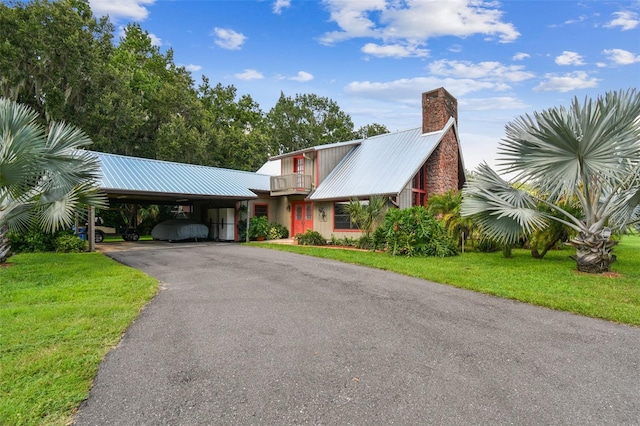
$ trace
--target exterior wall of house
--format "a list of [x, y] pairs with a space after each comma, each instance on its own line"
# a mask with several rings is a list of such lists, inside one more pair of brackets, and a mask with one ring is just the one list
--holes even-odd
[[330, 238], [333, 233], [333, 202], [315, 202], [313, 207], [314, 211], [314, 230], [318, 232], [326, 238]]
[[412, 207], [413, 199], [412, 186], [412, 182], [411, 180], [399, 195], [398, 200], [398, 207], [401, 209], [409, 208]]
[[320, 184], [338, 164], [354, 147], [354, 145], [349, 145], [347, 146], [342, 146], [331, 148], [323, 149], [317, 152], [317, 156], [316, 160], [319, 173], [318, 178], [320, 179], [315, 184]]
[[[359, 230], [338, 230], [334, 228], [334, 201], [330, 201], [326, 202], [314, 202], [314, 230], [318, 232], [327, 239], [331, 239], [332, 236], [338, 239], [347, 238], [359, 238], [363, 233]], [[381, 214], [380, 221], [382, 221], [387, 210]], [[325, 216], [323, 219], [322, 212], [324, 212]], [[349, 200], [343, 200], [346, 202]]]
[[[282, 170], [280, 174], [284, 175], [294, 174], [294, 160], [295, 156], [291, 156], [282, 158], [281, 163]], [[305, 154], [305, 160], [304, 165], [305, 169], [304, 174], [315, 176], [315, 162], [313, 159], [313, 154]]]
[[276, 197], [271, 197], [267, 195], [260, 194], [257, 199], [249, 200], [249, 216], [253, 217], [255, 213], [255, 205], [267, 206], [267, 214], [269, 222], [279, 222], [280, 210], [281, 199]]
[[434, 151], [427, 161], [426, 165], [427, 167], [426, 182], [427, 200], [430, 195], [438, 194], [442, 194], [452, 189], [457, 191], [459, 184], [459, 148], [457, 139], [454, 130], [450, 129], [444, 137], [440, 144]]

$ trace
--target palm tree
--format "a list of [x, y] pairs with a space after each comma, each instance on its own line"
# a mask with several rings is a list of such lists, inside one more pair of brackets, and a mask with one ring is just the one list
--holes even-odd
[[464, 235], [470, 238], [473, 228], [473, 223], [471, 219], [461, 216], [462, 192], [450, 190], [443, 194], [431, 195], [428, 200], [427, 209], [429, 213], [440, 220], [451, 238], [455, 240], [460, 244], [464, 244], [461, 237]]
[[38, 114], [30, 108], [5, 99], [0, 98], [0, 263], [5, 262], [10, 253], [10, 246], [6, 235], [9, 229], [23, 230], [35, 225], [40, 227], [46, 232], [53, 232], [62, 227], [71, 227], [75, 214], [81, 206], [105, 206], [105, 199], [94, 184], [99, 175], [99, 163], [94, 156], [80, 148], [91, 143], [90, 139], [81, 131], [73, 126], [62, 123], [51, 123], [48, 129], [37, 121]]
[[349, 204], [345, 207], [346, 212], [350, 215], [352, 223], [356, 224], [362, 232], [362, 237], [360, 240], [360, 245], [363, 249], [366, 246], [371, 246], [371, 235], [375, 228], [380, 222], [386, 206], [387, 198], [382, 196], [372, 195], [367, 202], [362, 202], [357, 198], [350, 200]]
[[[477, 174], [463, 190], [462, 214], [473, 218], [490, 237], [506, 243], [515, 242], [520, 236], [545, 227], [548, 221], [557, 221], [573, 229], [577, 234], [567, 243], [576, 248], [575, 258], [578, 270], [593, 273], [609, 271], [615, 259], [610, 250], [617, 242], [609, 238], [612, 232], [623, 232], [631, 226], [640, 224], [640, 96], [634, 88], [626, 91], [610, 92], [593, 100], [587, 99], [581, 104], [575, 97], [569, 109], [558, 107], [521, 117], [506, 126], [506, 136], [499, 148], [502, 171], [516, 174], [512, 182], [519, 182], [535, 189], [534, 196], [522, 187], [504, 180], [486, 164], [479, 166]], [[561, 200], [577, 198], [581, 213], [578, 217], [560, 206]], [[548, 206], [555, 214], [537, 208], [538, 203]]]

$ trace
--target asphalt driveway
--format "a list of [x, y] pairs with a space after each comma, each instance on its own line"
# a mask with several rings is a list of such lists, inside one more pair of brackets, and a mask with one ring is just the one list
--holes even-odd
[[539, 308], [381, 271], [320, 259], [234, 244], [191, 243], [158, 246], [154, 249], [115, 251], [108, 255], [160, 279], [163, 288], [101, 365], [90, 395], [76, 417], [76, 425], [286, 425], [291, 424], [362, 425], [393, 424], [409, 425], [532, 424], [640, 424], [640, 329]]

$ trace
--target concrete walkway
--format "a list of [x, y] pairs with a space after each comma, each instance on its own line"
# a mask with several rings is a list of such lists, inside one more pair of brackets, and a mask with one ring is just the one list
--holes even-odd
[[90, 396], [76, 417], [76, 425], [278, 425], [295, 424], [356, 425], [388, 424], [417, 425], [506, 424], [529, 425], [551, 424], [600, 425], [640, 424], [640, 329], [562, 313], [384, 272], [326, 260], [236, 244], [186, 243], [110, 252], [114, 258], [161, 279], [163, 288], [128, 331], [119, 346], [102, 362]]

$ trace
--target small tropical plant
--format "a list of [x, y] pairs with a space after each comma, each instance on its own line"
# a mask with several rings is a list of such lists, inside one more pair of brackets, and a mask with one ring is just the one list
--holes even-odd
[[269, 228], [267, 238], [269, 240], [288, 238], [289, 232], [287, 228], [282, 225], [274, 222], [269, 224]]
[[297, 239], [299, 245], [313, 245], [320, 246], [328, 244], [326, 240], [319, 232], [308, 229], [304, 234], [300, 233], [296, 234], [295, 238]]
[[427, 203], [427, 211], [442, 222], [449, 235], [461, 245], [463, 244], [463, 235], [467, 238], [471, 237], [473, 230], [473, 223], [471, 219], [467, 217], [462, 217], [460, 212], [462, 201], [462, 192], [450, 190], [443, 194], [435, 194], [430, 196]]
[[30, 108], [6, 99], [0, 99], [0, 263], [5, 262], [10, 253], [10, 242], [6, 234], [11, 228], [22, 232], [35, 226], [49, 234], [61, 228], [71, 228], [75, 214], [81, 207], [90, 206], [106, 206], [106, 198], [99, 191], [96, 184], [100, 170], [98, 160], [92, 155], [80, 148], [92, 143], [85, 133], [73, 126], [62, 123], [51, 123], [48, 128], [38, 122], [38, 115]]
[[371, 248], [373, 239], [371, 235], [376, 226], [378, 226], [386, 207], [386, 198], [379, 196], [371, 196], [368, 201], [361, 202], [358, 198], [350, 200], [349, 204], [345, 207], [345, 211], [350, 215], [351, 221], [363, 232], [358, 245], [362, 248]]
[[[513, 243], [521, 237], [546, 227], [550, 221], [556, 221], [572, 229], [576, 234], [567, 244], [577, 249], [574, 257], [579, 271], [594, 273], [607, 272], [616, 259], [611, 250], [618, 241], [610, 238], [612, 233], [623, 232], [640, 223], [640, 94], [632, 90], [611, 92], [594, 100], [587, 99], [581, 104], [576, 97], [569, 108], [559, 107], [520, 117], [506, 126], [506, 136], [499, 148], [501, 170], [515, 174], [513, 181], [521, 184], [508, 183], [486, 164], [481, 165], [463, 191], [462, 215], [473, 218], [488, 236], [504, 243]], [[561, 200], [578, 199], [581, 214], [577, 215], [563, 208]], [[545, 205], [555, 213], [540, 209], [538, 205]], [[524, 184], [535, 189], [535, 194], [526, 190]]]

